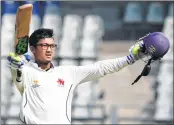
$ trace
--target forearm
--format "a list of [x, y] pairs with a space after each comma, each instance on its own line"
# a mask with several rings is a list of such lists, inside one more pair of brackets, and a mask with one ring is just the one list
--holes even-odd
[[19, 70], [13, 69], [11, 67], [11, 71], [12, 77], [13, 82], [21, 94], [22, 94], [24, 89], [23, 85], [22, 76], [22, 71], [17, 71]]
[[127, 56], [123, 57], [112, 59], [105, 60], [96, 62], [96, 63], [84, 66], [80, 66], [76, 68], [75, 75], [76, 78], [78, 82], [77, 83], [87, 82], [88, 81], [95, 80], [104, 76], [108, 74], [109, 74], [120, 71], [123, 68], [128, 65], [129, 65], [127, 61], [127, 57], [125, 57]]
[[104, 75], [120, 71], [121, 69], [128, 65], [129, 65], [127, 61], [127, 57], [125, 56], [126, 57], [121, 57], [113, 59], [106, 60], [102, 61], [99, 61], [94, 64], [95, 65], [97, 66], [101, 75], [104, 76]]

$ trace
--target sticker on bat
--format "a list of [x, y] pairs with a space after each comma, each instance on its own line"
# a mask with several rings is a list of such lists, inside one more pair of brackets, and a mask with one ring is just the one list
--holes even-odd
[[16, 46], [16, 52], [19, 56], [20, 55], [24, 54], [28, 52], [28, 42], [29, 38], [30, 37], [26, 36], [24, 37], [23, 37], [18, 40], [18, 44]]

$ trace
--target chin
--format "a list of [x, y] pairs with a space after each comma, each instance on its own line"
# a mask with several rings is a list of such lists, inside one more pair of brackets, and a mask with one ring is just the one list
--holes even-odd
[[52, 60], [52, 58], [46, 58], [42, 61], [47, 62], [51, 62]]
[[46, 65], [52, 62], [51, 61], [51, 60], [46, 60], [41, 63]]
[[45, 61], [52, 61], [52, 58], [46, 58]]
[[52, 60], [53, 59], [48, 59], [44, 61], [50, 63]]

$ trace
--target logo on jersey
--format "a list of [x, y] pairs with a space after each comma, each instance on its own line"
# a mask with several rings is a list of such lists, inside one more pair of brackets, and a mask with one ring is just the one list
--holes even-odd
[[38, 83], [38, 80], [34, 80], [33, 83], [35, 83], [31, 86], [34, 88], [36, 88], [40, 86]]
[[57, 84], [58, 82], [58, 86], [63, 87], [64, 87], [64, 80], [59, 78], [58, 77]]

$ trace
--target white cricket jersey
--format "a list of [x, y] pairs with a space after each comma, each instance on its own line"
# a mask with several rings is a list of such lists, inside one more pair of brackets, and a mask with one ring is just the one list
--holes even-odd
[[121, 58], [112, 59], [96, 62], [96, 63], [83, 66], [60, 66], [51, 68], [47, 71], [43, 70], [35, 63], [31, 61], [25, 65], [22, 69], [22, 81], [17, 83], [16, 78], [16, 71], [12, 70], [13, 80], [16, 86], [21, 93], [22, 97], [22, 100], [20, 108], [20, 119], [28, 124], [71, 124], [71, 104], [74, 90], [78, 84], [100, 78], [107, 74], [113, 73], [118, 71], [124, 67], [128, 65], [126, 56]]

